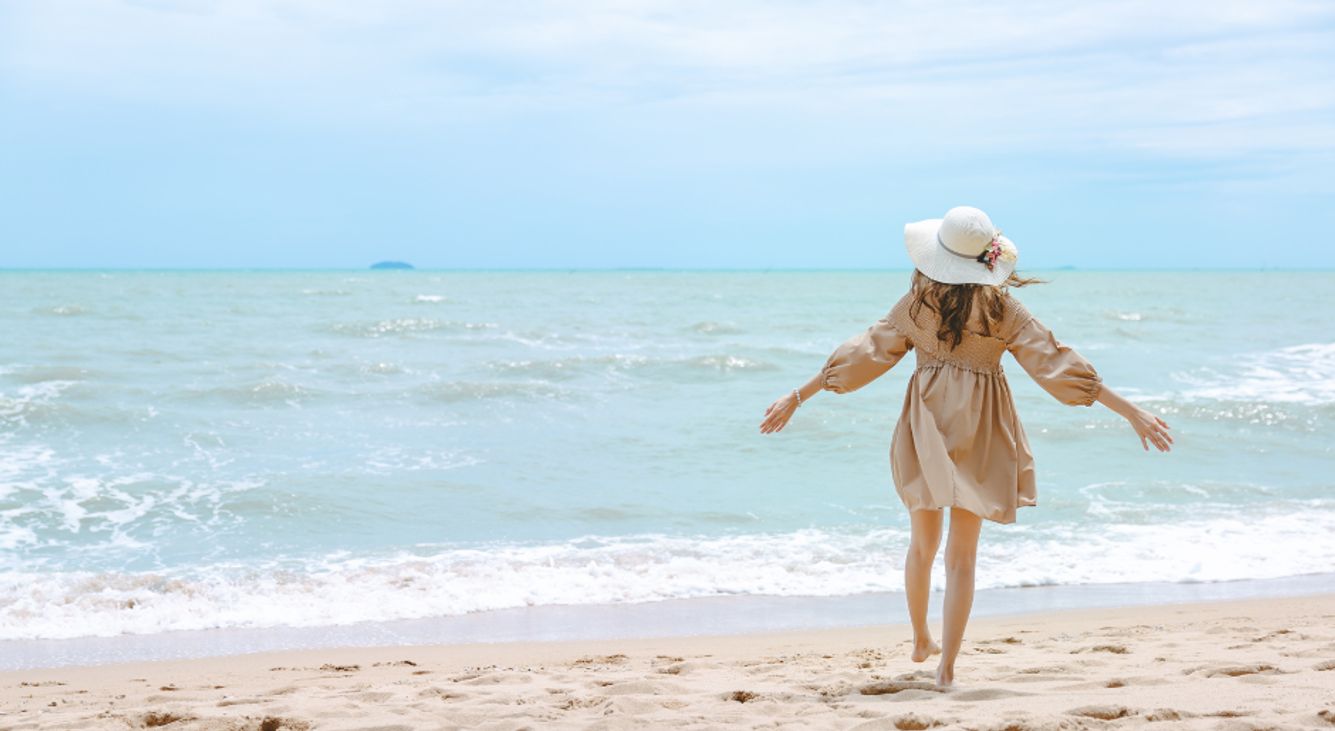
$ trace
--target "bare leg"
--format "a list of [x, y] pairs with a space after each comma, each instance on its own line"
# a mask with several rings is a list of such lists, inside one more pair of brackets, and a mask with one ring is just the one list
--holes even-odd
[[940, 542], [943, 514], [941, 509], [911, 511], [912, 535], [905, 562], [905, 586], [910, 618], [914, 631], [914, 646], [911, 657], [913, 662], [923, 662], [931, 655], [940, 653], [940, 647], [932, 638], [927, 619], [930, 594], [931, 571]]
[[962, 644], [963, 637], [973, 602], [975, 569], [977, 547], [982, 521], [980, 516], [963, 509], [952, 507], [945, 557], [947, 584], [943, 608], [942, 655], [938, 666], [936, 683], [941, 687], [953, 684], [954, 665]]

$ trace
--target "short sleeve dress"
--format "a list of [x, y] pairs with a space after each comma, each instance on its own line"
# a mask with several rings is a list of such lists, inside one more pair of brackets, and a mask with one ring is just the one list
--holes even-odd
[[975, 312], [960, 344], [953, 349], [937, 340], [935, 312], [922, 306], [916, 322], [910, 315], [911, 293], [906, 293], [882, 319], [836, 347], [821, 370], [823, 389], [842, 394], [857, 390], [889, 370], [911, 350], [916, 352], [916, 368], [911, 376], [890, 449], [893, 480], [900, 498], [909, 510], [958, 507], [1000, 524], [1015, 523], [1017, 508], [1037, 505], [1034, 460], [1000, 361], [1003, 353], [1010, 352], [1023, 369], [1047, 392], [1064, 404], [1089, 406], [1096, 401], [1103, 383], [1090, 361], [1060, 341], [1012, 295], [1005, 295], [1005, 312], [1000, 321], [985, 329]]

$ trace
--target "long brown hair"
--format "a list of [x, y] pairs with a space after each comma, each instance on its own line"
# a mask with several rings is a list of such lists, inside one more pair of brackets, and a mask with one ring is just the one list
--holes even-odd
[[1035, 278], [1023, 277], [1013, 272], [1000, 285], [972, 284], [946, 284], [930, 279], [915, 268], [912, 280], [912, 298], [908, 315], [916, 322], [923, 306], [939, 315], [936, 337], [943, 344], [948, 343], [948, 349], [953, 349], [960, 344], [976, 300], [981, 298], [984, 317], [982, 319], [983, 334], [990, 335], [993, 327], [1004, 315], [1008, 287], [1020, 287], [1047, 281]]

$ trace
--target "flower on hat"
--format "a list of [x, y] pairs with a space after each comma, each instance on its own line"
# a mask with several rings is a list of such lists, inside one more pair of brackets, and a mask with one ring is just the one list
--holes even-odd
[[1003, 242], [1001, 232], [998, 228], [995, 233], [993, 238], [979, 255], [977, 261], [984, 264], [990, 271], [994, 269], [995, 262], [999, 259], [1008, 263], [1016, 260], [1018, 253], [1014, 246], [1008, 240]]
[[995, 261], [1001, 254], [1001, 246], [998, 233], [989, 243], [977, 259], [980, 262], [985, 264], [989, 271], [993, 270]]

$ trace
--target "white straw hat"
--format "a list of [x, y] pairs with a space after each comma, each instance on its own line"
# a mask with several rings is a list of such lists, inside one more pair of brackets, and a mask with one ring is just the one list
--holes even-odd
[[[905, 244], [910, 258], [918, 270], [931, 279], [941, 283], [956, 284], [969, 283], [995, 285], [1003, 283], [1014, 270], [1019, 253], [1014, 243], [1002, 235], [983, 211], [969, 206], [959, 206], [949, 210], [944, 217], [914, 222], [905, 225]], [[992, 250], [992, 265], [978, 259], [984, 252]]]

